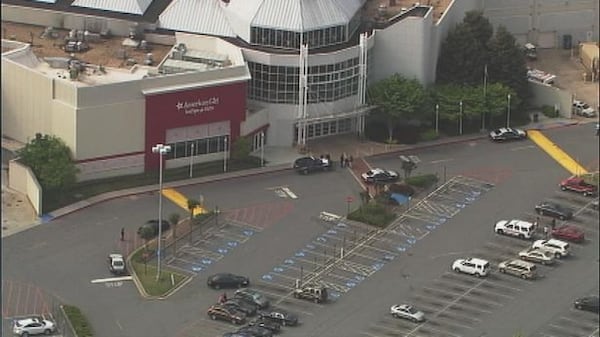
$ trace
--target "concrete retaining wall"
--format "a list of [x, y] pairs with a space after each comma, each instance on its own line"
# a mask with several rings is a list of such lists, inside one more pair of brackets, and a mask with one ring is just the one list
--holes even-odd
[[8, 179], [8, 187], [27, 196], [37, 215], [42, 216], [42, 188], [30, 168], [20, 163], [15, 159], [10, 161], [9, 160]]

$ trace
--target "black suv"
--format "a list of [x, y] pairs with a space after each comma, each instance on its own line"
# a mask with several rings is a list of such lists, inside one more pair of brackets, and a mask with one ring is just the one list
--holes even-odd
[[328, 155], [326, 156], [322, 156], [318, 158], [312, 156], [302, 157], [295, 160], [293, 167], [298, 173], [307, 174], [317, 171], [329, 171], [333, 169], [331, 159]]

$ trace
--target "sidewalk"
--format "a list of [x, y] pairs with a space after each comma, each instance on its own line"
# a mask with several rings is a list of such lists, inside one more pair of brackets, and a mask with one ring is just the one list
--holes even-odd
[[[470, 142], [487, 138], [487, 132], [453, 137], [447, 137], [411, 145], [396, 144], [390, 145], [360, 140], [353, 134], [349, 134], [308, 141], [308, 146], [312, 155], [330, 154], [336, 162], [343, 152], [354, 157], [353, 173], [356, 178], [369, 166], [363, 158], [393, 153], [400, 153], [444, 145]], [[158, 184], [138, 187], [106, 193], [89, 198], [54, 211], [40, 218], [36, 217], [24, 196], [7, 188], [4, 183], [5, 175], [3, 169], [2, 200], [3, 223], [2, 238], [8, 236], [99, 203], [117, 198], [156, 191], [158, 190]], [[295, 158], [302, 156], [295, 148], [269, 147], [264, 149], [265, 167], [241, 171], [231, 172], [215, 175], [164, 183], [162, 188], [175, 188], [192, 185], [282, 171], [291, 169], [291, 164]], [[523, 129], [548, 129], [586, 123], [598, 122], [596, 120], [581, 120], [560, 118], [550, 119], [541, 114], [539, 122], [527, 125]], [[2, 146], [12, 150], [19, 148], [23, 144], [2, 138]], [[20, 207], [14, 207], [18, 203]]]

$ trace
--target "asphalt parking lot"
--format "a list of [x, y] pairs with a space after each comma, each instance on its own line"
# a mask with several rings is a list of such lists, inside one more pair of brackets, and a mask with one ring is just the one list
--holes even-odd
[[[121, 226], [132, 232], [148, 219], [155, 218], [156, 194], [146, 194], [109, 201], [4, 239], [2, 248], [4, 280], [36, 280], [36, 285], [83, 309], [99, 336], [213, 337], [236, 329], [231, 324], [211, 321], [205, 313], [221, 292], [206, 288], [206, 276], [216, 272], [229, 271], [250, 276], [253, 287], [265, 293], [275, 305], [299, 314], [301, 325], [284, 329], [283, 336], [300, 337], [383, 336], [509, 336], [520, 330], [529, 335], [553, 337], [569, 336], [555, 329], [567, 326], [566, 319], [581, 332], [592, 326], [598, 327], [596, 316], [572, 310], [572, 299], [598, 291], [598, 231], [597, 212], [586, 206], [587, 198], [558, 190], [557, 182], [569, 173], [531, 142], [495, 144], [482, 140], [411, 152], [420, 158], [419, 168], [412, 174], [437, 173], [441, 177], [440, 188], [423, 201], [412, 203], [409, 211], [386, 230], [379, 231], [348, 221], [331, 221], [320, 216], [322, 211], [342, 216], [347, 212], [347, 196], [355, 197], [351, 207], [357, 207], [359, 187], [346, 170], [304, 176], [286, 172], [180, 188], [178, 192], [190, 198], [202, 195], [207, 208], [219, 207], [223, 213], [205, 234], [182, 246], [177, 256], [167, 256], [167, 263], [196, 276], [190, 283], [165, 301], [150, 301], [141, 299], [130, 282], [119, 284], [93, 284], [89, 281], [106, 276], [105, 254], [122, 247], [117, 237]], [[555, 266], [539, 266], [543, 277], [532, 282], [493, 272], [489, 277], [480, 279], [452, 272], [449, 265], [458, 257], [481, 256], [494, 264], [527, 246], [527, 242], [493, 234], [493, 224], [500, 219], [534, 219], [533, 205], [543, 199], [552, 199], [566, 203], [579, 211], [572, 223], [584, 229], [588, 238], [584, 244], [573, 244], [574, 255]], [[592, 124], [545, 131], [549, 137], [590, 170], [598, 168], [598, 147]], [[293, 299], [289, 294], [296, 280], [324, 283], [332, 289], [332, 302], [320, 304]], [[391, 318], [389, 308], [392, 304], [410, 302], [426, 312], [428, 320], [421, 325]], [[397, 154], [370, 158], [371, 165], [400, 170], [400, 164]], [[188, 212], [166, 201], [164, 214], [178, 212], [184, 217]], [[56, 267], [68, 265], [69, 273], [56, 273]]]

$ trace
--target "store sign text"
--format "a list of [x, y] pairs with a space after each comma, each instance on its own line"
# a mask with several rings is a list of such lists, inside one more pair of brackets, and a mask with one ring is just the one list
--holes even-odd
[[213, 97], [203, 100], [199, 99], [194, 101], [178, 101], [176, 105], [178, 112], [183, 110], [186, 115], [195, 115], [207, 112], [214, 111], [215, 107], [219, 104], [219, 97]]

